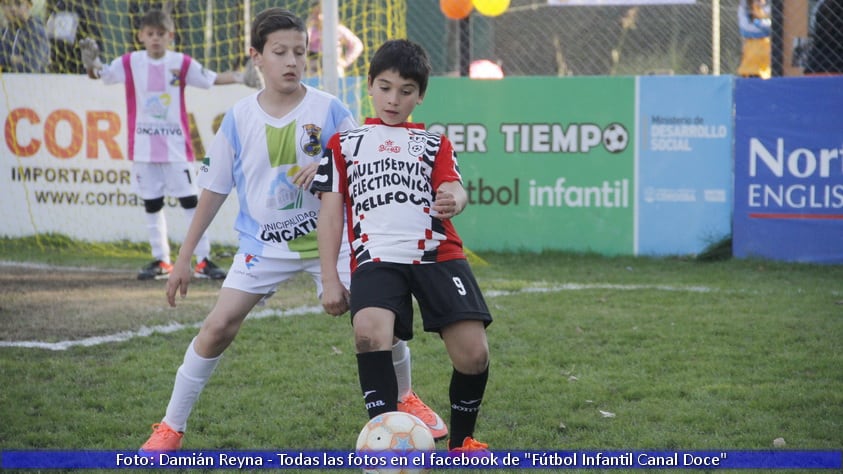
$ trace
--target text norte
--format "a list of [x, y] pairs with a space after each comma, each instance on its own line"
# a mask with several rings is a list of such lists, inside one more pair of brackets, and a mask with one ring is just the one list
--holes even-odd
[[752, 182], [747, 185], [747, 202], [749, 207], [779, 209], [787, 208], [800, 210], [815, 209], [843, 209], [843, 184], [839, 181], [843, 173], [843, 149], [837, 148], [810, 149], [806, 148], [795, 148], [786, 153], [784, 138], [777, 138], [774, 151], [767, 148], [761, 140], [753, 137], [749, 142], [749, 177], [759, 179], [759, 182]]
[[[530, 207], [609, 208], [629, 208], [631, 187], [628, 179], [604, 180], [597, 184], [570, 183], [566, 177], [558, 177], [545, 184], [544, 180], [528, 179], [526, 187], [526, 204]], [[466, 180], [464, 184], [470, 205], [490, 205], [513, 206], [521, 205], [522, 199], [521, 193], [523, 188], [522, 181], [516, 177], [510, 182], [502, 185], [483, 178], [475, 180]]]

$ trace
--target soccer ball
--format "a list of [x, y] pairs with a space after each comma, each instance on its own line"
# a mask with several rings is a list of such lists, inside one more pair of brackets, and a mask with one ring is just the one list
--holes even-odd
[[612, 153], [619, 153], [626, 149], [628, 145], [628, 132], [620, 123], [612, 123], [603, 131], [603, 143], [606, 150]]
[[[371, 419], [362, 429], [357, 439], [356, 448], [357, 456], [392, 454], [403, 454], [417, 457], [435, 449], [435, 442], [429, 429], [423, 421], [408, 413], [395, 411], [381, 414]], [[412, 474], [429, 472], [429, 470], [418, 466], [414, 466], [411, 459], [407, 466], [399, 466], [395, 463], [402, 459], [399, 455], [389, 467], [381, 465], [365, 467], [362, 471], [367, 474]], [[379, 459], [388, 459], [383, 457]]]

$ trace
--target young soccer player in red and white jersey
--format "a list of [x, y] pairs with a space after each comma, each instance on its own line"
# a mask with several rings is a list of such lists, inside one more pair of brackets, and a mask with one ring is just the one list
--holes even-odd
[[[125, 83], [127, 111], [128, 157], [132, 164], [133, 187], [144, 202], [149, 241], [154, 260], [138, 272], [138, 280], [167, 278], [172, 269], [166, 219], [163, 210], [166, 195], [178, 198], [188, 223], [192, 220], [198, 200], [198, 190], [195, 180], [194, 154], [185, 102], [184, 90], [187, 85], [206, 89], [215, 84], [244, 83], [244, 74], [232, 71], [217, 73], [204, 68], [199, 62], [185, 54], [172, 51], [168, 49], [175, 36], [173, 19], [162, 10], [150, 10], [141, 19], [138, 40], [144, 45], [144, 50], [127, 53], [105, 66], [100, 62], [96, 43], [91, 39], [81, 40], [82, 58], [89, 77], [102, 80], [106, 84]], [[207, 234], [203, 236], [196, 248], [195, 276], [214, 279], [224, 279], [227, 273], [210, 260], [211, 245]]]
[[[449, 451], [484, 451], [489, 446], [474, 439], [474, 431], [489, 372], [489, 352], [485, 329], [493, 320], [464, 254], [461, 241], [450, 219], [460, 213], [468, 203], [453, 148], [447, 137], [425, 131], [423, 125], [405, 122], [415, 108], [423, 100], [431, 68], [427, 54], [422, 47], [405, 39], [384, 42], [372, 58], [368, 74], [368, 89], [378, 118], [367, 120], [364, 126], [336, 134], [330, 139], [311, 189], [322, 193], [318, 232], [323, 284], [322, 305], [329, 314], [339, 315], [350, 309], [355, 338], [359, 379], [369, 417], [395, 410], [396, 378], [390, 369], [390, 348], [394, 335], [405, 341], [413, 338], [413, 296], [419, 302], [424, 330], [440, 334], [453, 365], [449, 392], [451, 408]], [[344, 231], [348, 233], [352, 263], [350, 295], [336, 271], [336, 259], [341, 249]]]

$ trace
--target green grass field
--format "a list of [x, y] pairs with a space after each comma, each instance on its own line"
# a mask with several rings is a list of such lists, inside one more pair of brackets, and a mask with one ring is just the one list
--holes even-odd
[[[843, 436], [843, 267], [732, 260], [702, 262], [691, 259], [613, 257], [560, 253], [524, 254], [482, 253], [485, 263], [473, 265], [495, 319], [488, 331], [492, 358], [490, 380], [475, 436], [497, 450], [768, 450], [776, 438], [784, 438], [788, 450], [841, 450]], [[317, 314], [248, 320], [195, 406], [184, 442], [185, 450], [351, 450], [366, 417], [360, 396], [349, 320]], [[0, 346], [0, 449], [79, 449], [134, 450], [147, 438], [150, 425], [162, 417], [178, 366], [196, 328], [62, 351]], [[50, 264], [134, 268], [147, 259], [143, 246], [63, 244], [72, 250], [57, 250], [55, 242], [34, 246], [32, 241], [5, 239], [0, 260], [32, 260]], [[419, 331], [411, 344], [415, 390], [447, 420], [450, 366], [439, 338]], [[273, 297], [280, 307], [304, 290], [312, 292], [307, 282], [294, 283]], [[182, 320], [201, 321], [205, 310], [191, 308]], [[0, 300], [0, 324], [9, 324], [4, 301]]]

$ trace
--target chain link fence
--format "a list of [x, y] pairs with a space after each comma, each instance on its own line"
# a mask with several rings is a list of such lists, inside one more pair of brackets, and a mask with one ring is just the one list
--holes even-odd
[[[466, 20], [449, 20], [442, 14], [438, 0], [409, 0], [408, 5], [408, 36], [425, 45], [431, 53], [436, 73], [442, 75], [466, 74], [466, 55], [470, 60], [487, 59], [500, 65], [505, 74], [511, 76], [549, 76], [680, 74], [735, 74], [741, 59], [742, 41], [738, 26], [738, 0], [697, 0], [692, 3], [672, 4], [610, 5], [606, 0], [586, 0], [563, 6], [552, 0], [512, 0], [507, 10], [497, 17], [486, 17], [474, 11]], [[837, 65], [843, 62], [843, 0], [772, 0], [773, 31], [771, 37], [773, 75], [801, 75], [811, 53]], [[825, 12], [815, 20], [811, 14], [815, 11]], [[843, 72], [843, 67], [835, 66], [837, 72]]]
[[[443, 14], [439, 0], [338, 0], [340, 21], [365, 39], [367, 49], [354, 66], [353, 74], [364, 75], [370, 56], [384, 37], [370, 33], [383, 30], [390, 35], [404, 35], [424, 45], [431, 54], [436, 75], [466, 75], [471, 61], [484, 59], [497, 64], [507, 76], [562, 76], [679, 74], [735, 74], [740, 63], [743, 40], [738, 25], [738, 2], [750, 0], [512, 0], [500, 16], [488, 17], [475, 10], [466, 20], [451, 20]], [[49, 67], [30, 68], [26, 65], [32, 45], [20, 40], [23, 36], [9, 23], [13, 18], [10, 7], [0, 22], [4, 34], [0, 40], [0, 67], [5, 72], [39, 72], [82, 73], [75, 41], [84, 36], [94, 36], [112, 56], [133, 48], [134, 28], [126, 21], [133, 13], [162, 4], [175, 5], [174, 12], [178, 25], [177, 49], [191, 47], [189, 52], [215, 71], [239, 66], [245, 56], [246, 10], [252, 15], [269, 5], [282, 5], [305, 17], [313, 0], [290, 0], [283, 2], [264, 0], [32, 0], [32, 15], [45, 25], [54, 48]], [[768, 2], [773, 27], [770, 39], [773, 76], [791, 76], [809, 73], [843, 72], [843, 0], [754, 0]], [[80, 26], [64, 43], [54, 37], [68, 24], [56, 15], [64, 10], [74, 15]], [[123, 32], [121, 37], [109, 37], [106, 33], [116, 29]], [[20, 63], [11, 68], [10, 58]]]

